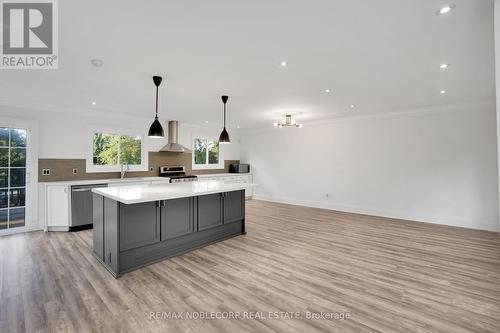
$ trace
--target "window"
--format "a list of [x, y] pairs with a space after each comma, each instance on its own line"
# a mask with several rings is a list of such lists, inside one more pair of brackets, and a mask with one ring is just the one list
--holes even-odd
[[120, 134], [92, 131], [92, 150], [91, 157], [87, 159], [87, 170], [91, 172], [108, 171], [119, 171], [122, 165], [128, 165], [130, 171], [143, 171], [147, 170], [146, 154], [143, 150], [143, 143], [142, 136], [138, 135]]
[[220, 168], [219, 149], [219, 143], [217, 140], [213, 140], [200, 138], [195, 138], [193, 144], [193, 168]]
[[116, 165], [118, 158], [118, 136], [111, 134], [95, 133], [93, 140], [93, 165]]

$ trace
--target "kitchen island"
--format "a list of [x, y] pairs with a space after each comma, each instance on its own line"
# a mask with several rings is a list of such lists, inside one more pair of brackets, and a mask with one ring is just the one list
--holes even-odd
[[228, 183], [221, 181], [197, 181], [185, 183], [112, 187], [93, 189], [93, 254], [108, 270], [115, 277], [141, 267], [235, 236], [245, 234], [245, 189], [255, 186], [254, 184]]

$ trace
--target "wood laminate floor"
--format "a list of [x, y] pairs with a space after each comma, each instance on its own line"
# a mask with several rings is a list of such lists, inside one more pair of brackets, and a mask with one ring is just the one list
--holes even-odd
[[[115, 280], [91, 255], [91, 231], [71, 233], [48, 233], [38, 232], [0, 237], [0, 332], [250, 332], [500, 332], [500, 242], [496, 233], [425, 224], [250, 200], [247, 204], [247, 234], [135, 271]], [[180, 317], [189, 313], [217, 312], [210, 315], [227, 315], [231, 312], [261, 317], [254, 319], [166, 319], [168, 312], [176, 312]], [[342, 320], [306, 319], [307, 313], [336, 313], [348, 313], [350, 318]], [[280, 312], [300, 312], [302, 319], [290, 319], [283, 313], [280, 318]], [[158, 318], [151, 318], [151, 312], [162, 312]]]

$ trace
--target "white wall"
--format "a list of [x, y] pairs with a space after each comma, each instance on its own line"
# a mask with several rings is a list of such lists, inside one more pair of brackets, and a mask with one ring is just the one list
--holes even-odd
[[255, 191], [255, 198], [329, 208], [339, 210], [480, 229], [498, 230], [498, 182], [496, 148], [495, 109], [492, 104], [474, 107], [452, 107], [444, 109], [432, 109], [415, 112], [346, 119], [306, 125], [303, 129], [285, 129], [269, 128], [240, 133], [242, 161], [251, 163], [256, 181], [260, 186]]
[[[135, 130], [140, 134], [146, 135], [153, 118], [135, 118], [116, 115], [99, 114], [90, 112], [86, 114], [82, 112], [69, 113], [22, 109], [12, 107], [0, 106], [0, 117], [6, 117], [37, 120], [39, 124], [39, 158], [57, 158], [80, 159], [84, 158], [91, 140], [89, 129], [95, 126], [101, 126], [105, 128], [119, 128]], [[203, 135], [218, 138], [221, 128], [211, 128], [179, 123], [179, 143], [191, 149], [191, 136], [196, 135]], [[239, 159], [238, 137], [236, 131], [230, 131], [233, 144], [221, 146], [221, 159]], [[157, 151], [167, 143], [167, 139], [151, 139], [146, 137], [145, 144], [149, 151]], [[167, 134], [168, 127], [164, 117], [162, 123]]]

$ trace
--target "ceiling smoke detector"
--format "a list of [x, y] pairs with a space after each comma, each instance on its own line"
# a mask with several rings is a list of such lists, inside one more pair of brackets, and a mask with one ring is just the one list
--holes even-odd
[[91, 59], [90, 62], [93, 66], [98, 67], [102, 67], [104, 64], [103, 60], [95, 58], [96, 59]]

